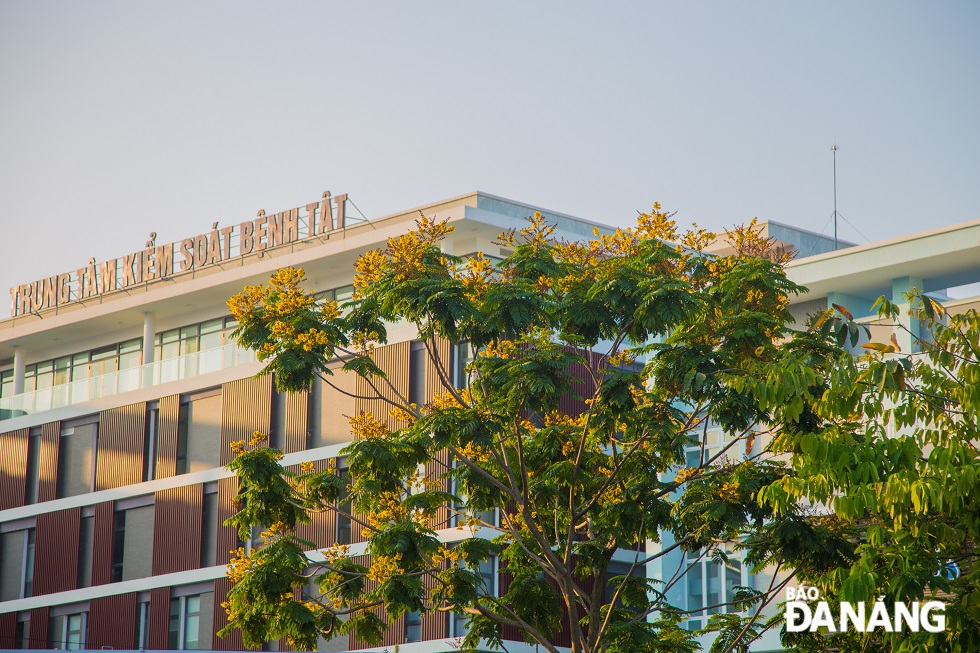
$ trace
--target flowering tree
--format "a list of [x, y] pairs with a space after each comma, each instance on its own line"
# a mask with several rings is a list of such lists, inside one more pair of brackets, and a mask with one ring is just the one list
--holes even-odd
[[[257, 441], [238, 444], [239, 511], [230, 521], [245, 536], [254, 525], [266, 525], [264, 545], [232, 561], [227, 631], [239, 628], [247, 646], [286, 636], [295, 648], [314, 648], [318, 637], [352, 632], [367, 642], [379, 642], [388, 618], [445, 611], [469, 620], [466, 647], [500, 643], [505, 631], [552, 652], [563, 621], [571, 651], [622, 653], [697, 650], [696, 633], [682, 628], [693, 609], [667, 600], [687, 568], [662, 578], [648, 578], [645, 565], [684, 551], [726, 561], [726, 542], [746, 547], [749, 563], [788, 566], [816, 574], [842, 563], [851, 554], [851, 543], [789, 504], [776, 514], [757, 499], [787, 472], [759, 445], [768, 431], [798, 431], [828, 383], [842, 343], [820, 331], [795, 334], [787, 329], [789, 296], [802, 290], [786, 279], [779, 258], [751, 227], [728, 234], [739, 253], [718, 258], [701, 253], [714, 236], [700, 229], [679, 235], [671, 218], [656, 205], [636, 226], [584, 242], [559, 242], [539, 213], [526, 228], [500, 237], [514, 252], [497, 266], [481, 255], [464, 260], [440, 252], [438, 242], [453, 227], [421, 218], [417, 229], [360, 258], [356, 267], [354, 300], [345, 308], [302, 291], [302, 271], [281, 270], [266, 287], [250, 287], [230, 300], [240, 344], [256, 349], [281, 390], [308, 388], [315, 375], [358, 374], [401, 426], [390, 430], [385, 415], [351, 415], [353, 443], [345, 449], [349, 478], [333, 470], [288, 472], [279, 465], [281, 454]], [[403, 320], [415, 325], [441, 389], [426, 406], [411, 403], [372, 358], [373, 346], [387, 342], [386, 324]], [[742, 650], [773, 623], [759, 615], [783, 585], [775, 579], [767, 588], [742, 588], [716, 609], [706, 629], [719, 632], [714, 650]], [[369, 562], [339, 545], [326, 551], [326, 563], [312, 564], [293, 529], [314, 511], [338, 510], [363, 529]], [[468, 343], [475, 355], [464, 383], [455, 383], [439, 342]], [[436, 515], [448, 513], [476, 532], [453, 543], [439, 537]], [[492, 556], [498, 556], [506, 582], [495, 592], [478, 570]], [[723, 450], [696, 449], [710, 423], [730, 434]], [[313, 575], [318, 589], [313, 597], [295, 596]], [[581, 409], [568, 410], [561, 398], [576, 395]], [[614, 573], [613, 556], [631, 561]]]

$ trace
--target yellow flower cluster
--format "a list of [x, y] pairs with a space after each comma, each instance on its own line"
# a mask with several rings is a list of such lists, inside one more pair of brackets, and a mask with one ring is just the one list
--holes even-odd
[[679, 470], [675, 476], [675, 483], [681, 484], [701, 473], [701, 469], [694, 467], [684, 467]]
[[[435, 412], [452, 408], [463, 407], [451, 392], [444, 392], [435, 394], [432, 400], [428, 406], [431, 412]], [[468, 389], [462, 389], [457, 392], [466, 404], [472, 404], [472, 398]]]
[[377, 499], [379, 507], [368, 514], [368, 521], [371, 526], [377, 529], [391, 523], [403, 521], [410, 518], [417, 522], [421, 520], [421, 516], [415, 515], [410, 515], [408, 510], [397, 493], [390, 492], [380, 493]]
[[260, 305], [264, 303], [269, 294], [269, 289], [263, 286], [245, 286], [243, 291], [232, 296], [227, 302], [227, 304], [233, 317], [240, 322], [247, 322], [251, 313]]
[[459, 453], [463, 456], [477, 463], [483, 464], [489, 461], [491, 457], [489, 449], [469, 443], [459, 449]]
[[517, 345], [513, 341], [507, 340], [500, 340], [495, 343], [488, 343], [482, 352], [478, 353], [484, 357], [491, 358], [495, 357], [505, 359], [509, 359], [517, 349]]
[[325, 331], [316, 329], [315, 327], [311, 327], [307, 332], [298, 334], [296, 337], [297, 344], [301, 345], [305, 351], [311, 351], [315, 347], [322, 347], [330, 344], [329, 338]]
[[240, 547], [231, 551], [232, 557], [229, 563], [226, 571], [226, 575], [232, 583], [236, 584], [244, 579], [256, 566], [255, 560], [249, 556], [244, 547]]
[[[396, 420], [404, 422], [410, 425], [416, 421], [415, 415], [401, 406], [391, 407], [389, 411], [389, 416]], [[419, 408], [415, 403], [410, 404], [412, 409], [416, 410]]]
[[350, 547], [346, 544], [340, 544], [335, 542], [333, 546], [322, 551], [326, 559], [330, 563], [334, 563], [338, 561], [349, 557]]
[[380, 582], [403, 572], [400, 563], [402, 557], [402, 553], [397, 553], [393, 556], [377, 555], [373, 557], [371, 566], [367, 574], [368, 579]]
[[484, 298], [490, 281], [494, 273], [494, 268], [492, 262], [484, 257], [483, 252], [477, 252], [476, 256], [470, 257], [463, 272], [460, 276], [467, 298], [473, 302], [481, 302]]
[[232, 441], [229, 445], [233, 452], [236, 456], [253, 449], [260, 445], [267, 440], [267, 436], [260, 431], [255, 430], [248, 441], [242, 440]]
[[351, 425], [351, 430], [355, 440], [368, 439], [386, 438], [390, 436], [390, 432], [388, 428], [380, 422], [370, 412], [361, 411], [358, 415], [348, 418]]
[[448, 548], [443, 545], [438, 550], [432, 557], [432, 563], [435, 565], [439, 565], [445, 562], [448, 562], [450, 566], [458, 566], [458, 563], [460, 555], [458, 551]]
[[739, 491], [739, 486], [736, 482], [730, 481], [726, 481], [720, 489], [716, 490], [716, 496], [723, 501], [731, 503], [736, 503], [741, 501], [741, 494]]
[[355, 274], [353, 284], [356, 289], [362, 289], [378, 281], [383, 277], [388, 261], [388, 257], [379, 249], [375, 249], [367, 252], [360, 256], [355, 265]]
[[309, 461], [304, 461], [300, 463], [300, 469], [301, 473], [308, 474], [315, 472], [315, 466], [313, 462]]
[[716, 234], [705, 229], [699, 228], [696, 223], [692, 223], [692, 228], [683, 235], [680, 242], [689, 249], [699, 252], [703, 251], [708, 245], [716, 239]]

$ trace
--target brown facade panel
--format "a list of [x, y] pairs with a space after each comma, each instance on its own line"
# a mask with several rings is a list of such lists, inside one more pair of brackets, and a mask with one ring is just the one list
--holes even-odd
[[42, 425], [41, 436], [41, 442], [38, 472], [39, 476], [38, 495], [38, 502], [53, 500], [57, 498], [57, 485], [58, 453], [60, 441], [61, 426], [59, 421]]
[[180, 399], [179, 395], [171, 395], [160, 399], [159, 406], [157, 436], [157, 454], [155, 479], [166, 478], [176, 475], [176, 465], [177, 457]]
[[309, 392], [304, 392], [288, 393], [286, 397], [285, 406], [286, 413], [285, 418], [285, 432], [283, 440], [283, 453], [293, 453], [307, 449], [307, 425]]
[[26, 490], [26, 480], [29, 438], [29, 429], [21, 429], [0, 434], [0, 492], [0, 510], [23, 506], [25, 502]]
[[48, 648], [48, 630], [49, 608], [45, 607], [30, 610], [30, 618], [28, 648], [33, 649], [44, 649]]
[[137, 597], [135, 593], [117, 595], [93, 599], [89, 604], [87, 648], [94, 649], [110, 648], [119, 649], [131, 649], [136, 639]]
[[35, 554], [35, 561], [42, 561], [34, 565], [33, 596], [77, 589], [79, 562], [79, 548], [81, 508], [66, 510], [39, 514], [36, 519]]
[[[226, 578], [215, 579], [214, 586], [213, 621], [215, 634], [228, 624], [227, 614], [221, 604], [227, 600], [227, 595], [233, 584]], [[215, 635], [212, 648], [216, 650], [244, 650], [241, 633], [237, 630], [222, 638]]]
[[[380, 646], [391, 647], [405, 643], [405, 616], [403, 615], [389, 624], [387, 629], [384, 632], [382, 641]], [[370, 646], [367, 642], [358, 638], [352, 632], [348, 637], [348, 645], [351, 650], [366, 648]], [[383, 621], [388, 622], [387, 611], [382, 607], [373, 610]], [[370, 556], [359, 556], [353, 559], [361, 565], [370, 565]], [[370, 591], [378, 586], [376, 582], [368, 580], [365, 584], [365, 590]]]
[[94, 525], [92, 575], [92, 586], [107, 584], [111, 581], [111, 570], [113, 551], [114, 504], [112, 501], [96, 504], [94, 510]]
[[[356, 387], [356, 394], [359, 398], [355, 400], [355, 413], [370, 412], [381, 422], [387, 424], [389, 428], [394, 429], [404, 425], [390, 417], [389, 412], [392, 406], [383, 399], [365, 399], [359, 397], [371, 397], [380, 396], [400, 404], [407, 400], [409, 389], [409, 361], [412, 342], [407, 341], [377, 348], [372, 355], [375, 362], [386, 374], [387, 381], [373, 377], [370, 381], [358, 376]], [[403, 399], [399, 399], [399, 394]]]
[[152, 561], [152, 574], [157, 575], [184, 571], [199, 568], [201, 560], [201, 534], [203, 495], [203, 485], [199, 484], [174, 488], [157, 492], [155, 496], [154, 527]]
[[[440, 639], [448, 637], [449, 621], [449, 616], [447, 612], [442, 612], [433, 610], [423, 615], [421, 625], [421, 639], [424, 641], [429, 640]], [[427, 592], [433, 591], [437, 585], [436, 579], [431, 576], [426, 576], [423, 580], [423, 584]], [[441, 568], [446, 568], [444, 564]]]
[[222, 388], [222, 411], [220, 464], [225, 465], [231, 461], [234, 455], [230, 447], [231, 442], [244, 439], [249, 440], [253, 432], [258, 431], [268, 435], [271, 429], [272, 399], [272, 375], [266, 375], [242, 379], [224, 384]]
[[[336, 521], [336, 513], [332, 510], [327, 510], [320, 512], [310, 512], [311, 522], [308, 524], [298, 524], [295, 533], [297, 537], [312, 542], [317, 549], [322, 549], [333, 546], [337, 542]], [[327, 469], [328, 460], [313, 461], [315, 471], [321, 472]], [[290, 466], [290, 471], [299, 472], [299, 466]]]
[[148, 649], [164, 650], [168, 648], [169, 640], [170, 587], [151, 589], [150, 594]]
[[137, 403], [101, 412], [100, 419], [97, 459], [96, 490], [110, 489], [142, 482], [146, 411], [146, 403]]
[[17, 614], [15, 611], [10, 613], [0, 614], [0, 649], [13, 649], [18, 648], [19, 644], [16, 638]]
[[232, 556], [231, 552], [238, 548], [238, 534], [234, 527], [223, 525], [225, 521], [231, 517], [237, 512], [234, 506], [234, 502], [238, 487], [238, 477], [221, 478], [218, 482], [218, 496], [217, 500], [218, 520], [216, 551], [216, 564], [225, 565], [229, 563]]

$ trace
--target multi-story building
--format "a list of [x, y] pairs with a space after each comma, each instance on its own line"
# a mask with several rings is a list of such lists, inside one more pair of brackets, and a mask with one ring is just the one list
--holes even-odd
[[[11, 315], [0, 327], [0, 648], [242, 649], [240, 638], [214, 636], [226, 622], [221, 604], [231, 584], [224, 577], [231, 550], [246, 543], [221, 523], [232, 514], [237, 480], [224, 466], [233, 455], [229, 444], [260, 430], [285, 452], [285, 465], [334, 460], [351, 438], [346, 417], [372, 406], [318, 383], [309, 393], [279, 394], [252, 354], [235, 346], [225, 300], [247, 284], [262, 285], [277, 268], [304, 267], [312, 290], [340, 300], [350, 296], [355, 258], [413, 227], [419, 208], [371, 221], [350, 219], [343, 196], [325, 197], [297, 209], [279, 212], [161, 246], [151, 240], [131, 254], [11, 289]], [[806, 254], [789, 265], [791, 276], [811, 289], [791, 307], [798, 317], [836, 301], [859, 313], [879, 294], [897, 294], [911, 285], [937, 291], [979, 280], [980, 223], [954, 226], [918, 236], [834, 251], [830, 239], [769, 222], [765, 232]], [[476, 192], [420, 208], [428, 217], [448, 218], [456, 229], [442, 245], [451, 254], [507, 255], [495, 241], [502, 230], [520, 226], [535, 207]], [[687, 560], [664, 558], [646, 572], [659, 578], [670, 565], [696, 566], [670, 598], [694, 611], [688, 627], [700, 627], [734, 587], [754, 582], [737, 560], [723, 566], [702, 558]], [[403, 617], [390, 628], [384, 645], [408, 653], [448, 652], [467, 625], [449, 614]], [[422, 402], [435, 391], [412, 326], [395, 324], [377, 358], [397, 375], [408, 397]], [[299, 532], [320, 547], [349, 542], [355, 551], [362, 538], [350, 522], [327, 513]], [[584, 238], [609, 227], [542, 209], [565, 239]], [[346, 637], [322, 642], [321, 651], [364, 648]], [[761, 651], [779, 648], [774, 632], [754, 648]], [[339, 375], [334, 380], [343, 389], [356, 390], [356, 380]], [[492, 563], [483, 571], [493, 586], [498, 572]], [[455, 352], [456, 368], [466, 364], [466, 350]], [[725, 434], [709, 432], [718, 447]], [[509, 650], [533, 650], [516, 642]]]

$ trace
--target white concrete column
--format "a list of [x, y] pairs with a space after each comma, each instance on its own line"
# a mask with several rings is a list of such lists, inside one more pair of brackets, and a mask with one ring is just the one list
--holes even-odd
[[144, 312], [142, 362], [144, 365], [154, 361], [155, 317], [153, 312]]
[[23, 346], [19, 345], [14, 347], [13, 388], [13, 394], [18, 395], [24, 393], [26, 358], [26, 352]]

